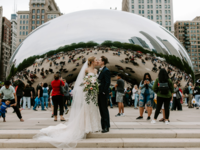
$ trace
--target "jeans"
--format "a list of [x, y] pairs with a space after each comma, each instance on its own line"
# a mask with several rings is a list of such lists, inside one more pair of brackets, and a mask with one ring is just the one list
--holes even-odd
[[185, 103], [187, 106], [187, 97], [185, 97]]
[[125, 99], [127, 106], [130, 106], [129, 97], [125, 97]]
[[[40, 97], [41, 105], [41, 110], [44, 110], [44, 98], [42, 97]], [[33, 108], [34, 111], [38, 105], [36, 102]]]
[[112, 104], [111, 96], [109, 96], [110, 106], [111, 107], [113, 107]]
[[140, 95], [136, 94], [135, 95], [134, 107], [137, 108], [137, 107], [139, 96]]
[[148, 108], [149, 107], [152, 107], [153, 105], [153, 95], [148, 94], [150, 95], [142, 94], [140, 94], [139, 107], [145, 107], [146, 104]]
[[27, 108], [26, 107], [26, 101], [28, 103], [28, 107], [30, 110], [31, 106], [31, 97], [25, 97], [24, 95], [23, 100], [23, 109]]
[[197, 107], [199, 107], [199, 103], [200, 95], [195, 95], [195, 99], [196, 101]]
[[46, 108], [48, 108], [48, 96], [43, 96], [44, 101], [46, 105]]

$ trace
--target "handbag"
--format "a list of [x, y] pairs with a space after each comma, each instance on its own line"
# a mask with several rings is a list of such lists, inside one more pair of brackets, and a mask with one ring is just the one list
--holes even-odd
[[192, 100], [192, 104], [196, 104], [196, 99], [193, 98]]
[[64, 86], [62, 86], [62, 83], [60, 79], [60, 93], [62, 94], [66, 94], [67, 92]]

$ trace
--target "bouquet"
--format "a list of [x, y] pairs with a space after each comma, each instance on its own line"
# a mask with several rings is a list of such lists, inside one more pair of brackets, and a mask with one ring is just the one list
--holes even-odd
[[97, 79], [95, 75], [94, 76], [90, 75], [86, 75], [83, 80], [84, 80], [83, 83], [82, 82], [80, 86], [84, 86], [84, 87], [83, 91], [86, 92], [86, 99], [85, 99], [88, 105], [89, 103], [90, 105], [90, 101], [94, 103], [97, 107], [98, 106], [97, 97], [97, 95], [99, 91], [99, 84]]

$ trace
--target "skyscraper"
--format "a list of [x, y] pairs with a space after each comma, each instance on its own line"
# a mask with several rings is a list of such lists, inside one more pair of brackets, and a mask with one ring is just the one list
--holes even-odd
[[17, 21], [17, 27], [18, 25], [17, 32], [18, 32], [17, 45], [18, 45], [26, 38], [28, 34], [42, 24], [50, 20], [60, 16], [62, 15], [59, 8], [56, 3], [55, 0], [30, 0], [29, 5], [29, 11], [19, 11], [17, 12], [18, 16]]
[[128, 12], [137, 14], [149, 19], [163, 26], [167, 29], [173, 33], [174, 33], [173, 18], [173, 0], [123, 0], [122, 3], [122, 11], [126, 11]]
[[15, 14], [11, 14], [11, 19], [12, 29], [12, 33], [11, 38], [12, 36], [12, 47], [11, 54], [12, 52], [11, 56], [13, 54], [17, 47], [17, 15]]
[[200, 16], [198, 16], [192, 20], [182, 21], [176, 21], [174, 25], [175, 29], [175, 35], [179, 40], [185, 48], [187, 50], [188, 54], [190, 57], [192, 61], [195, 72], [200, 72], [200, 37]]

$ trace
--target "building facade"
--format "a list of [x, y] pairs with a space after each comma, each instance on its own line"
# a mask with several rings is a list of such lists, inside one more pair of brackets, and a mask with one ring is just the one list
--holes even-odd
[[12, 52], [11, 50], [12, 54], [13, 54], [17, 47], [17, 15], [15, 14], [11, 14], [11, 18], [12, 32], [12, 36], [11, 34], [12, 40]]
[[2, 35], [1, 44], [1, 54], [0, 71], [0, 81], [5, 81], [6, 77], [6, 72], [9, 60], [10, 60], [11, 54], [12, 48], [11, 50], [12, 40], [11, 34], [12, 30], [11, 23], [6, 17], [3, 17], [2, 22], [2, 33], [1, 37]]
[[29, 11], [18, 11], [17, 14], [18, 14], [17, 21], [17, 32], [18, 36], [17, 41], [17, 46], [26, 38], [28, 34], [41, 25], [46, 22], [53, 19], [58, 17], [62, 15], [62, 14], [59, 9], [59, 8], [56, 3], [55, 0], [30, 0], [29, 5]]
[[179, 21], [175, 22], [174, 26], [175, 30], [175, 35], [179, 40], [185, 48], [187, 50], [188, 54], [190, 57], [192, 61], [195, 72], [200, 72], [200, 16], [197, 17], [190, 21]]
[[173, 18], [173, 0], [123, 0], [122, 3], [122, 11], [126, 11], [128, 12], [137, 14], [149, 19], [161, 25], [173, 33], [174, 33]]
[[[0, 6], [0, 67], [1, 69], [1, 65], [2, 59], [3, 59], [1, 49], [2, 51], [1, 47], [2, 43], [1, 45], [2, 41], [2, 30], [3, 16], [3, 8], [4, 7]], [[1, 70], [0, 68], [0, 72], [1, 74]], [[1, 82], [1, 78], [0, 80]]]

